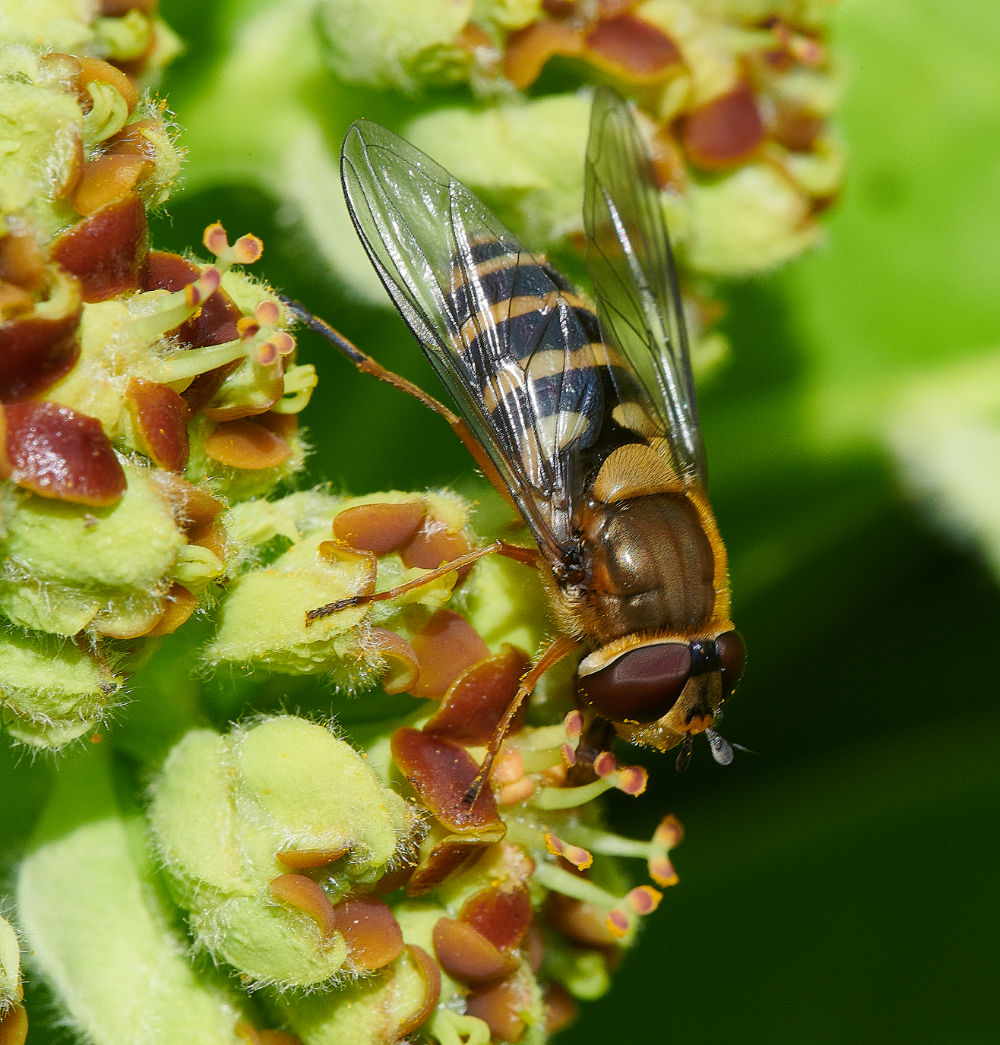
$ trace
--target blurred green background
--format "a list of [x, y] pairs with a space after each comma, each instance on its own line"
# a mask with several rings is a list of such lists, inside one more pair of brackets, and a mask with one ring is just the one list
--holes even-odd
[[[561, 1037], [571, 1042], [822, 1043], [831, 1042], [979, 1045], [1000, 1040], [996, 952], [1000, 715], [996, 700], [1000, 594], [982, 560], [935, 531], [900, 479], [886, 446], [885, 425], [901, 390], [1000, 347], [1000, 6], [976, 0], [845, 0], [835, 17], [833, 36], [850, 80], [840, 119], [851, 153], [847, 190], [829, 217], [826, 246], [773, 276], [724, 287], [732, 357], [700, 393], [713, 501], [731, 556], [735, 619], [750, 648], [747, 674], [722, 726], [727, 738], [754, 750], [721, 769], [700, 745], [688, 774], [676, 777], [669, 757], [638, 755], [651, 771], [651, 788], [639, 799], [613, 799], [612, 816], [619, 832], [647, 838], [663, 813], [676, 812], [688, 834], [674, 858], [680, 877], [617, 974], [615, 988]], [[309, 476], [355, 492], [447, 485], [474, 490], [470, 460], [443, 423], [394, 391], [356, 373], [320, 341], [302, 334], [300, 358], [317, 364], [321, 386], [305, 417], [315, 449]], [[157, 248], [181, 250], [199, 243], [203, 226], [220, 219], [233, 236], [251, 230], [264, 238], [266, 253], [255, 271], [310, 306], [386, 364], [435, 391], [430, 372], [395, 312], [358, 306], [330, 278], [302, 231], [260, 186], [235, 183], [176, 195], [152, 231]], [[161, 13], [190, 45], [162, 86], [183, 128], [186, 102], [203, 90], [235, 8], [185, 0], [162, 0]], [[25, 802], [9, 826], [14, 835], [28, 831], [52, 767], [24, 762], [3, 769], [3, 788], [18, 786]], [[386, 119], [384, 95], [373, 113], [360, 93], [308, 99], [311, 107], [336, 106], [331, 128], [366, 114]], [[413, 110], [400, 101], [397, 120]]]

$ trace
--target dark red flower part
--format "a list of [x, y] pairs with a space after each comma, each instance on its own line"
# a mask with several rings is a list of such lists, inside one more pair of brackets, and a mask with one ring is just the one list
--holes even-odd
[[740, 83], [730, 92], [715, 98], [685, 115], [680, 122], [680, 134], [682, 142], [692, 162], [706, 169], [721, 169], [737, 165], [745, 160], [763, 144], [766, 134], [752, 89], [747, 83]]
[[630, 14], [623, 15], [601, 22], [586, 37], [586, 49], [599, 63], [629, 79], [654, 81], [660, 79], [670, 67], [682, 61], [681, 53], [670, 37], [657, 27]]
[[126, 476], [99, 422], [70, 408], [52, 403], [28, 401], [6, 407], [7, 433], [7, 452], [15, 482], [40, 496], [98, 507], [107, 507], [117, 502], [127, 487]]
[[466, 1014], [483, 1020], [489, 1027], [493, 1038], [512, 1043], [518, 1042], [523, 1035], [526, 1026], [521, 1014], [531, 1008], [533, 1000], [532, 983], [524, 970], [519, 970], [510, 977], [471, 995], [467, 1001]]
[[247, 418], [222, 422], [205, 442], [205, 453], [209, 458], [229, 467], [251, 470], [257, 470], [276, 467], [291, 455], [292, 449], [285, 440], [267, 428]]
[[527, 885], [522, 884], [509, 889], [495, 887], [476, 893], [465, 902], [459, 915], [460, 921], [471, 926], [502, 951], [511, 949], [520, 945], [533, 919], [533, 910]]
[[[437, 712], [424, 727], [424, 732], [469, 746], [476, 746], [488, 744], [517, 690], [519, 681], [530, 663], [528, 656], [520, 648], [507, 644], [501, 653], [472, 665], [450, 686]], [[510, 732], [517, 732], [524, 720], [528, 705], [523, 701], [521, 711]]]
[[0, 323], [0, 402], [8, 404], [41, 394], [72, 369], [78, 359], [80, 349], [77, 331], [82, 314], [82, 307], [78, 303], [68, 315], [56, 318], [45, 318], [31, 314]]
[[417, 657], [421, 676], [410, 691], [414, 696], [436, 699], [442, 697], [465, 670], [490, 656], [489, 650], [482, 638], [465, 618], [451, 610], [443, 609], [437, 611], [410, 644]]
[[[472, 550], [472, 545], [461, 531], [449, 531], [443, 523], [433, 515], [426, 515], [421, 526], [405, 544], [400, 547], [399, 552], [404, 565], [409, 568], [435, 569], [444, 563], [456, 559]], [[458, 584], [462, 582], [471, 570], [471, 566], [458, 571]]]
[[54, 241], [51, 258], [81, 281], [84, 302], [91, 303], [106, 300], [128, 291], [143, 289], [146, 281], [149, 235], [145, 208], [138, 194], [132, 193], [103, 207], [95, 213], [74, 225]]
[[333, 531], [335, 536], [355, 548], [372, 552], [379, 556], [395, 551], [411, 540], [424, 520], [427, 505], [421, 500], [400, 503], [363, 504], [342, 511], [333, 519]]
[[401, 955], [405, 947], [401, 930], [391, 910], [384, 901], [374, 896], [359, 895], [348, 897], [334, 906], [335, 923], [337, 931], [343, 935], [347, 944], [349, 961], [358, 969], [373, 970], [381, 968]]
[[[204, 347], [238, 340], [237, 323], [244, 314], [224, 289], [219, 286], [202, 304], [197, 314], [179, 326], [174, 333], [182, 344], [191, 347]], [[150, 253], [144, 290], [162, 289], [175, 292], [198, 280], [202, 269], [176, 254], [155, 251]], [[205, 402], [212, 398], [226, 375], [223, 376]], [[209, 376], [204, 373], [194, 383]], [[227, 373], [240, 364], [238, 360]]]
[[506, 977], [517, 968], [517, 959], [502, 951], [472, 926], [443, 916], [435, 924], [433, 931], [433, 940], [436, 956], [444, 971], [454, 978], [467, 983], [478, 984], [488, 983]]
[[187, 464], [190, 449], [187, 429], [189, 410], [186, 401], [169, 386], [133, 377], [127, 386], [126, 399], [133, 415], [138, 436], [142, 444], [139, 448], [150, 457], [156, 465], [169, 471], [183, 471]]
[[444, 827], [456, 834], [465, 834], [484, 839], [487, 833], [493, 842], [503, 837], [505, 827], [498, 814], [491, 789], [483, 787], [474, 804], [470, 806], [463, 802], [464, 795], [477, 774], [478, 765], [469, 753], [459, 744], [432, 736], [410, 727], [403, 727], [393, 734], [391, 744], [393, 760], [406, 777], [424, 804]]

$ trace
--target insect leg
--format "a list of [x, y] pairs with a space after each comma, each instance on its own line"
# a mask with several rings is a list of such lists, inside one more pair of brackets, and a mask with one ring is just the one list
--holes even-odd
[[484, 783], [489, 775], [494, 761], [517, 712], [524, 700], [530, 695], [541, 676], [556, 663], [575, 650], [579, 644], [577, 639], [563, 635], [553, 640], [540, 656], [533, 667], [522, 678], [517, 691], [495, 731], [477, 774], [462, 800], [463, 804], [470, 806], [474, 804]]
[[294, 315], [316, 333], [323, 337], [343, 354], [363, 373], [369, 374], [416, 399], [429, 409], [443, 417], [473, 457], [486, 478], [511, 505], [515, 507], [508, 490], [494, 464], [470, 430], [464, 420], [439, 401], [402, 376], [386, 369], [323, 320], [315, 316], [299, 302], [283, 295], [278, 296]]
[[419, 588], [451, 572], [472, 564], [486, 555], [502, 552], [504, 542], [498, 540], [482, 549], [475, 550], [446, 563], [406, 583], [379, 593], [355, 595], [306, 612], [306, 625], [344, 609], [374, 602], [393, 599]]

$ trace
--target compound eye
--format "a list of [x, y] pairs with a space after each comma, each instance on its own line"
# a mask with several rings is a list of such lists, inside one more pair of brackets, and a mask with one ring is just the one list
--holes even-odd
[[627, 651], [602, 670], [580, 678], [580, 690], [586, 701], [603, 717], [615, 722], [627, 720], [644, 724], [656, 721], [671, 709], [682, 692], [691, 672], [692, 660], [689, 645], [680, 643], [664, 643]]
[[746, 646], [742, 637], [736, 630], [720, 634], [715, 641], [716, 651], [721, 667], [722, 690], [723, 698], [728, 697], [735, 689], [743, 673], [746, 656]]

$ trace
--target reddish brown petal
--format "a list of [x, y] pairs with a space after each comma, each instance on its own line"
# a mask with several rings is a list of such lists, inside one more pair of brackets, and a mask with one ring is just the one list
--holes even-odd
[[187, 425], [189, 417], [188, 406], [181, 396], [168, 386], [133, 377], [129, 382], [126, 393], [126, 400], [131, 410], [140, 444], [139, 449], [150, 457], [156, 465], [170, 471], [183, 471], [187, 464], [189, 449]]
[[7, 431], [7, 451], [15, 482], [44, 497], [101, 507], [112, 505], [120, 499], [127, 486], [125, 474], [99, 422], [95, 419], [54, 403], [28, 401], [6, 407]]
[[497, 813], [490, 787], [482, 787], [475, 803], [470, 807], [462, 801], [479, 768], [470, 754], [459, 745], [405, 726], [394, 733], [391, 742], [393, 759], [414, 788], [424, 804], [444, 826], [455, 833], [474, 835], [483, 841], [497, 841], [504, 834], [504, 826]]
[[433, 940], [436, 956], [443, 970], [454, 978], [468, 983], [481, 984], [496, 980], [508, 975], [518, 967], [516, 959], [502, 952], [489, 940], [474, 928], [464, 922], [442, 917], [435, 924], [433, 931]]
[[287, 867], [294, 869], [311, 869], [329, 864], [342, 857], [349, 850], [345, 849], [337, 850], [289, 850], [276, 854], [276, 858]]
[[77, 331], [82, 313], [82, 307], [77, 296], [70, 314], [59, 318], [43, 318], [36, 315], [28, 315], [0, 324], [0, 402], [7, 404], [40, 394], [67, 373], [75, 364], [79, 355], [79, 344]]
[[163, 289], [173, 292], [177, 291], [194, 282], [199, 278], [201, 271], [199, 267], [177, 254], [152, 250], [148, 257], [148, 265], [143, 288], [145, 290]]
[[[408, 568], [434, 569], [445, 563], [456, 559], [472, 550], [472, 546], [462, 532], [450, 532], [433, 515], [425, 518], [421, 528], [398, 550], [404, 565]], [[462, 582], [472, 567], [467, 567], [459, 571], [458, 583]]]
[[191, 617], [198, 605], [198, 598], [180, 584], [174, 583], [166, 597], [166, 609], [154, 627], [144, 634], [152, 637], [161, 636], [173, 633]]
[[544, 909], [545, 920], [573, 941], [586, 947], [600, 948], [609, 946], [617, 942], [607, 926], [608, 910], [552, 891], [547, 898]]
[[252, 470], [276, 467], [291, 455], [291, 448], [283, 439], [247, 418], [222, 422], [206, 441], [205, 452], [208, 457], [230, 467]]
[[457, 836], [452, 836], [433, 848], [426, 858], [407, 881], [407, 894], [411, 897], [422, 896], [440, 885], [451, 875], [479, 858], [488, 847], [488, 843], [463, 840]]
[[472, 995], [467, 1000], [466, 1014], [483, 1020], [489, 1026], [493, 1038], [516, 1044], [524, 1034], [525, 1024], [520, 1014], [531, 1008], [533, 1000], [530, 981], [522, 970], [507, 979]]
[[[238, 340], [237, 322], [242, 316], [242, 312], [225, 290], [220, 287], [207, 298], [196, 315], [179, 326], [175, 332], [180, 342], [188, 347], [203, 347]], [[201, 274], [201, 269], [178, 255], [165, 252], [152, 252], [149, 256], [149, 265], [144, 290], [163, 289], [176, 292], [197, 280]], [[225, 376], [239, 365], [239, 360], [198, 377], [189, 389], [218, 371], [226, 370], [203, 402], [191, 408], [194, 413], [212, 399]]]
[[[501, 653], [472, 665], [449, 688], [437, 712], [424, 727], [424, 732], [449, 739], [468, 746], [487, 745], [517, 691], [519, 682], [530, 662], [528, 656], [518, 648], [507, 644]], [[511, 732], [517, 732], [527, 711], [527, 702], [523, 702], [519, 721], [512, 726]]]
[[329, 899], [319, 884], [306, 876], [294, 874], [281, 874], [269, 882], [271, 894], [278, 900], [296, 907], [308, 914], [317, 922], [324, 937], [328, 938], [338, 927], [336, 915]]
[[28, 1032], [28, 1019], [26, 1011], [23, 1005], [14, 1003], [0, 1020], [0, 1045], [25, 1045]]
[[771, 132], [771, 137], [789, 151], [805, 153], [811, 151], [817, 138], [822, 134], [825, 128], [824, 118], [806, 110], [788, 105], [778, 105], [776, 124]]
[[389, 667], [380, 679], [383, 690], [387, 693], [392, 694], [408, 691], [416, 682], [420, 673], [416, 655], [411, 646], [402, 638], [389, 630], [381, 628], [372, 628], [372, 637], [378, 650], [387, 661]]
[[425, 982], [426, 992], [423, 1006], [397, 1029], [395, 1040], [399, 1041], [421, 1026], [433, 1013], [440, 999], [441, 985], [440, 971], [436, 963], [426, 951], [415, 945], [407, 945], [406, 949], [420, 971]]
[[51, 258], [81, 281], [84, 302], [99, 302], [129, 291], [141, 289], [145, 284], [148, 247], [148, 226], [144, 207], [138, 195], [133, 193], [105, 207], [74, 225], [54, 241]]
[[532, 23], [525, 28], [514, 32], [507, 38], [504, 62], [504, 75], [523, 91], [537, 79], [546, 62], [555, 55], [576, 55], [582, 52], [584, 44], [584, 35], [582, 31], [556, 21], [542, 19]]
[[373, 896], [357, 895], [343, 900], [334, 907], [337, 929], [344, 937], [347, 944], [349, 959], [356, 968], [367, 970], [379, 969], [397, 958], [405, 949], [401, 930], [391, 910], [383, 900]]
[[9, 231], [0, 241], [0, 280], [14, 284], [29, 291], [40, 290], [47, 283], [46, 262], [33, 230], [30, 226]]
[[543, 1001], [547, 1035], [551, 1035], [573, 1023], [578, 1014], [578, 1007], [574, 999], [564, 987], [557, 983], [550, 983], [544, 988]]
[[220, 514], [225, 510], [225, 504], [210, 493], [193, 485], [179, 475], [158, 474], [157, 479], [171, 508], [180, 519], [181, 528], [187, 536], [189, 543], [201, 543], [199, 538], [207, 533]]
[[[198, 375], [184, 391], [182, 395], [188, 405], [190, 412], [192, 416], [205, 408], [215, 397], [227, 377], [237, 369], [242, 363], [243, 359], [236, 359], [222, 366]], [[184, 329], [182, 324], [178, 331]]]
[[225, 290], [220, 287], [207, 298], [196, 315], [178, 327], [176, 333], [180, 341], [193, 347], [202, 347], [230, 342], [238, 339], [237, 323], [242, 317], [242, 312]]
[[516, 947], [520, 944], [532, 920], [533, 911], [527, 886], [523, 886], [507, 891], [495, 887], [476, 893], [465, 902], [459, 915], [461, 922], [470, 925], [499, 949], [506, 950]]
[[652, 81], [661, 78], [670, 67], [682, 61], [681, 54], [672, 40], [657, 27], [631, 15], [626, 14], [600, 23], [586, 38], [588, 56], [618, 74], [634, 81]]
[[411, 540], [423, 521], [426, 513], [426, 505], [422, 500], [402, 503], [363, 504], [340, 512], [333, 520], [333, 532], [337, 538], [357, 548], [372, 552], [378, 556], [382, 556], [398, 549]]
[[83, 168], [82, 176], [73, 194], [73, 206], [81, 215], [90, 216], [108, 204], [132, 192], [154, 169], [154, 164], [147, 156], [108, 154], [87, 162]]
[[95, 81], [109, 84], [119, 91], [126, 102], [130, 113], [138, 102], [138, 92], [125, 73], [106, 62], [95, 58], [79, 57], [80, 69], [77, 80], [80, 96], [87, 103], [92, 100], [86, 88], [89, 83]]
[[742, 83], [731, 91], [688, 113], [681, 122], [681, 139], [692, 162], [706, 169], [720, 169], [736, 165], [749, 157], [764, 141], [765, 131], [750, 85]]
[[411, 644], [420, 668], [420, 678], [411, 690], [415, 697], [439, 699], [466, 669], [490, 656], [488, 647], [468, 621], [453, 611], [442, 609], [437, 611]]

